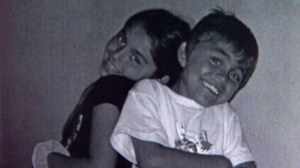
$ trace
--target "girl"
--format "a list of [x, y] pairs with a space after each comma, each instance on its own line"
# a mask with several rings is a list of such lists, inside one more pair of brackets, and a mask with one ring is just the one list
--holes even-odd
[[154, 78], [169, 86], [173, 84], [177, 78], [181, 70], [180, 64], [177, 61], [177, 50], [179, 46], [185, 39], [190, 29], [187, 23], [165, 10], [159, 9], [141, 11], [135, 14], [128, 19], [122, 29], [109, 41], [106, 46], [100, 71], [100, 78], [86, 89], [72, 114], [71, 114], [64, 127], [61, 143], [66, 150], [65, 154], [69, 153], [71, 157], [62, 154], [49, 151], [48, 161], [49, 167], [102, 167], [106, 168], [113, 167], [129, 167], [132, 165], [114, 151], [110, 144], [109, 139], [118, 117], [128, 92], [136, 81], [145, 78]]

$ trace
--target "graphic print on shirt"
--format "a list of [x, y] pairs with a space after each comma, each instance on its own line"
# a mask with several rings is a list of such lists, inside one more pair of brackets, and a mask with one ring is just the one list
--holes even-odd
[[199, 135], [189, 132], [186, 131], [186, 130], [180, 123], [176, 122], [176, 128], [179, 139], [176, 140], [175, 143], [176, 148], [182, 150], [187, 151], [193, 153], [204, 153], [208, 152], [211, 148], [212, 144], [208, 141], [207, 134], [206, 130], [200, 131]]

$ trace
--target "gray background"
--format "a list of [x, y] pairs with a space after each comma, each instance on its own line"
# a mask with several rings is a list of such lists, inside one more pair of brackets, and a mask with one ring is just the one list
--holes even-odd
[[233, 103], [239, 113], [245, 133], [259, 168], [296, 168], [300, 167], [299, 161], [300, 151], [299, 139], [300, 133], [299, 73], [300, 35], [299, 31], [300, 27], [300, 1], [294, 0], [287, 1], [275, 0], [270, 1], [256, 0], [188, 0], [184, 1], [176, 0], [64, 0], [2, 0], [0, 4], [1, 62], [1, 85], [0, 140], [0, 167], [30, 167], [32, 149], [37, 142], [53, 138], [60, 138], [60, 133], [62, 126], [78, 100], [81, 93], [86, 86], [97, 78], [98, 71], [105, 42], [121, 27], [126, 19], [134, 12], [149, 8], [158, 7], [169, 9], [187, 20], [192, 25], [217, 5], [233, 12], [251, 28], [257, 37], [260, 49], [260, 58], [256, 71], [245, 89], [238, 94]]

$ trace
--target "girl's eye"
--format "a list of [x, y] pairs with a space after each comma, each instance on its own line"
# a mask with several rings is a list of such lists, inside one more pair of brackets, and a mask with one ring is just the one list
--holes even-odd
[[211, 60], [213, 63], [213, 64], [218, 65], [222, 64], [220, 63], [222, 62], [218, 59], [214, 57], [212, 57]]
[[117, 37], [118, 42], [123, 46], [126, 45], [126, 38], [125, 37], [121, 32]]
[[131, 55], [130, 59], [135, 63], [137, 64], [141, 64], [140, 60], [139, 60], [138, 56], [134, 55]]
[[233, 72], [230, 73], [230, 78], [238, 82], [240, 81], [240, 77], [237, 73]]

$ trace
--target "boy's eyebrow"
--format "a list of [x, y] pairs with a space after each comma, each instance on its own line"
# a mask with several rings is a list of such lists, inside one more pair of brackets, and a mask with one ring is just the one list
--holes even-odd
[[142, 53], [135, 49], [132, 49], [132, 52], [136, 54], [141, 57], [144, 61], [144, 62], [148, 64], [148, 62], [144, 55]]
[[[247, 68], [249, 63], [248, 64], [248, 60], [243, 57], [241, 57], [234, 55], [233, 58], [236, 58], [238, 62], [242, 68], [243, 69]], [[217, 48], [219, 47], [215, 48], [216, 52], [217, 52], [225, 56], [226, 58], [231, 59], [230, 55], [228, 55], [232, 53], [225, 52], [227, 51], [222, 49], [223, 48]], [[244, 62], [247, 61], [246, 63]]]
[[227, 56], [225, 57], [230, 58], [229, 54], [224, 50], [222, 48], [217, 47], [213, 49], [216, 51], [214, 52], [217, 52], [221, 54], [222, 55]]

